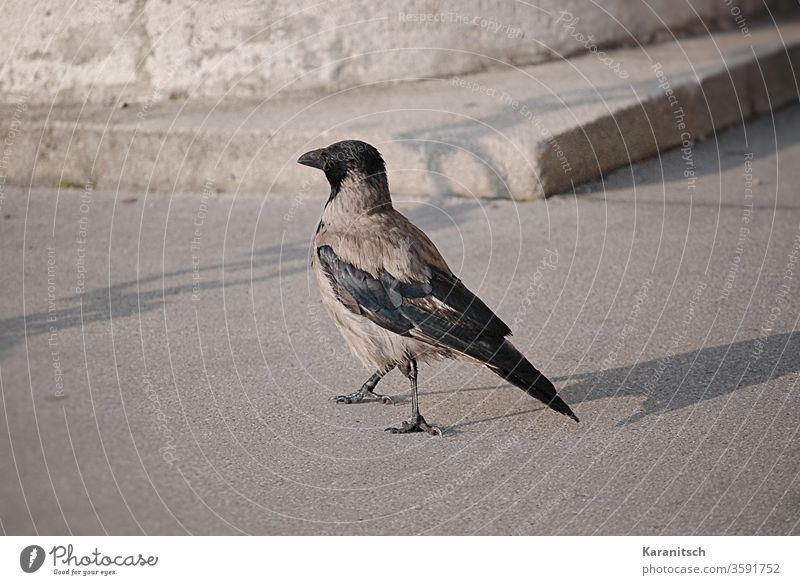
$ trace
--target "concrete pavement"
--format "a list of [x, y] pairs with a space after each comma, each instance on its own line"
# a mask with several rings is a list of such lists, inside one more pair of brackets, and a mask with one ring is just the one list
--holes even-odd
[[457, 274], [513, 327], [516, 343], [555, 382], [582, 422], [576, 425], [479, 368], [452, 362], [421, 367], [421, 407], [428, 420], [445, 428], [444, 438], [389, 435], [382, 428], [404, 420], [410, 408], [405, 380], [392, 372], [381, 386], [398, 404], [336, 405], [326, 398], [356, 388], [369, 374], [350, 356], [321, 307], [308, 266], [308, 246], [327, 193], [321, 180], [281, 194], [195, 192], [189, 195], [78, 190], [7, 192], [0, 211], [3, 275], [0, 302], [0, 525], [6, 534], [228, 534], [795, 534], [800, 532], [799, 314], [800, 184], [800, 108], [793, 107], [692, 147], [671, 152], [571, 194], [531, 203], [446, 197], [397, 198], [396, 204], [432, 236]]

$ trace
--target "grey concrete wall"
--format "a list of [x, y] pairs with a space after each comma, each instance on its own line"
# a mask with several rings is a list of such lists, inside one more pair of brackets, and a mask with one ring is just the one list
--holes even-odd
[[[650, 41], [709, 28], [735, 28], [744, 24], [742, 17], [764, 11], [761, 0], [652, 0], [645, 4], [639, 0], [564, 0], [435, 2], [427, 0], [401, 2], [281, 0], [263, 2], [224, 0], [210, 4], [187, 0], [70, 1], [53, 0], [32, 5], [28, 0], [13, 0], [5, 4], [0, 29], [5, 46], [0, 73], [0, 91], [7, 102], [23, 95], [30, 102], [112, 102], [118, 99], [152, 103], [189, 96], [214, 100], [226, 97], [267, 97], [277, 92], [331, 89], [391, 79], [457, 75], [491, 68], [499, 60], [521, 65], [602, 47]], [[766, 0], [773, 10], [792, 4], [791, 0]]]

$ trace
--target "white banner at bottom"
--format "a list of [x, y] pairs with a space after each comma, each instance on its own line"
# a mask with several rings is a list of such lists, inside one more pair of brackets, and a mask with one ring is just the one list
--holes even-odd
[[798, 537], [415, 537], [217, 537], [213, 536], [139, 537], [1, 537], [0, 542], [0, 583], [186, 583], [188, 578], [211, 582], [222, 580], [239, 580], [269, 583], [309, 583], [314, 582], [383, 585], [416, 583], [549, 583], [592, 582], [608, 579], [615, 583], [682, 582], [689, 583], [800, 583]]

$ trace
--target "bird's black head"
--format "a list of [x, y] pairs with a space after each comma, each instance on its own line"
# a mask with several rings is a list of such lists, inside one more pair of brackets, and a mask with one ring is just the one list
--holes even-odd
[[348, 177], [356, 181], [365, 180], [371, 183], [385, 183], [385, 164], [378, 150], [370, 144], [356, 140], [346, 140], [332, 144], [328, 147], [307, 152], [298, 159], [298, 163], [323, 170], [333, 189], [337, 189], [343, 180]]

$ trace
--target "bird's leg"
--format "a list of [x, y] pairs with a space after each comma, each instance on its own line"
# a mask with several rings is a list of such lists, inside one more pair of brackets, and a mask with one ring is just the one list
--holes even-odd
[[418, 399], [417, 376], [417, 365], [414, 358], [409, 358], [408, 362], [401, 365], [401, 372], [411, 381], [412, 399], [412, 415], [410, 420], [404, 422], [398, 427], [390, 427], [385, 430], [394, 433], [426, 432], [432, 435], [437, 435], [441, 436], [442, 432], [440, 428], [428, 424], [419, 412]]
[[370, 399], [382, 402], [385, 404], [393, 404], [392, 398], [388, 396], [375, 393], [374, 389], [382, 378], [390, 370], [384, 371], [378, 370], [365, 382], [359, 390], [350, 394], [334, 396], [330, 399], [339, 403], [348, 404], [361, 402]]

